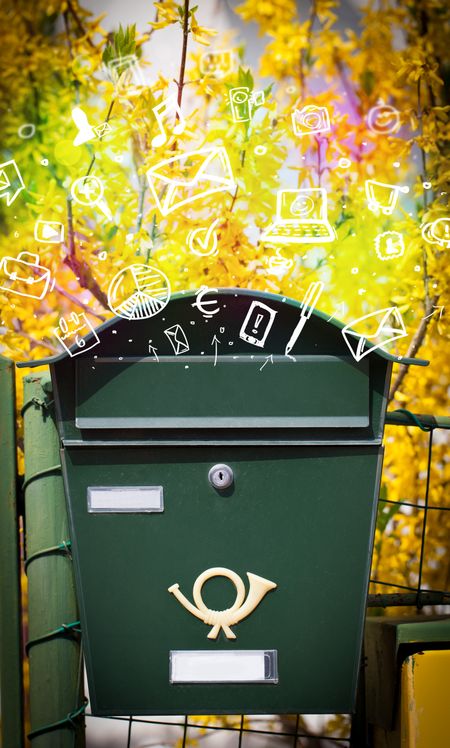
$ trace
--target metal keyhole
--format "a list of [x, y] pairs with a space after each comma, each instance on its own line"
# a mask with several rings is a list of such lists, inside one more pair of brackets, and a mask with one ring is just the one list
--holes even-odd
[[209, 470], [208, 477], [209, 481], [213, 487], [219, 490], [223, 490], [229, 488], [232, 484], [234, 480], [233, 470], [227, 465], [223, 464], [219, 464], [214, 466]]

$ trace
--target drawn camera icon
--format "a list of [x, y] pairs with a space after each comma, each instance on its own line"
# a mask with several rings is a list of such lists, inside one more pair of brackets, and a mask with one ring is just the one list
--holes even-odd
[[265, 99], [264, 91], [255, 91], [251, 93], [249, 87], [238, 87], [230, 90], [229, 97], [233, 120], [236, 122], [242, 122], [251, 120], [252, 107], [263, 104]]
[[331, 130], [329, 112], [326, 107], [320, 107], [313, 105], [308, 105], [299, 110], [295, 109], [292, 113], [293, 130], [295, 135], [299, 136], [315, 134]]

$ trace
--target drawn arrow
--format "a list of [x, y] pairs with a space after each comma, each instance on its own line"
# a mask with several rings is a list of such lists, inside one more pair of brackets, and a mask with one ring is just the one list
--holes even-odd
[[217, 337], [215, 334], [210, 344], [215, 346], [214, 353], [214, 367], [216, 366], [217, 362], [218, 348], [218, 344], [222, 343], [221, 342]]
[[345, 312], [344, 309], [344, 302], [340, 303], [337, 308], [333, 313], [327, 320], [328, 321], [332, 320], [336, 315], [340, 308], [341, 310], [341, 317], [343, 317]]
[[422, 318], [424, 321], [432, 316], [439, 310], [439, 319], [441, 320], [445, 306], [433, 306], [434, 311], [430, 314]]
[[6, 197], [6, 203], [8, 207], [12, 204], [19, 194], [25, 187], [21, 174], [15, 160], [10, 160], [0, 164], [0, 198]]
[[267, 356], [265, 361], [259, 370], [260, 371], [262, 371], [269, 361], [270, 359], [270, 363], [273, 364], [273, 354], [269, 354], [271, 355]]
[[159, 359], [157, 353], [156, 354], [157, 348], [151, 345], [152, 341], [153, 340], [149, 340], [149, 347], [148, 352], [154, 356], [155, 360], [159, 363]]

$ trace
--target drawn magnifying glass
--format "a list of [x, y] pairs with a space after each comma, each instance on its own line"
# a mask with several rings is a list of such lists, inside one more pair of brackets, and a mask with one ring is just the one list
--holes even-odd
[[88, 206], [92, 206], [96, 205], [108, 220], [112, 220], [112, 214], [106, 202], [103, 198], [104, 194], [104, 186], [102, 181], [96, 176], [87, 176], [79, 178], [72, 183], [71, 188], [71, 194], [74, 201], [82, 205]]

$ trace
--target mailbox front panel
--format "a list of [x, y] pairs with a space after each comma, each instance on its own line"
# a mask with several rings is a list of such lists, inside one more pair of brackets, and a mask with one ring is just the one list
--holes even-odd
[[[63, 460], [92, 708], [95, 714], [322, 713], [353, 710], [371, 552], [381, 450], [378, 446], [294, 447], [195, 446], [173, 447], [109, 447], [64, 448]], [[207, 637], [223, 616], [211, 613], [206, 624], [173, 594], [183, 595], [195, 609], [193, 586], [202, 573], [223, 568], [241, 579], [246, 589], [235, 619], [247, 604], [248, 614], [228, 627], [236, 638], [229, 638], [223, 626], [215, 639]], [[232, 580], [214, 572], [200, 589], [206, 609], [221, 612], [234, 604], [237, 588]], [[227, 465], [235, 476], [232, 486], [223, 490], [214, 488], [207, 476], [214, 465]], [[176, 672], [189, 681], [192, 656], [198, 660], [204, 682], [170, 682]], [[88, 498], [102, 488], [101, 512], [93, 510]], [[240, 667], [226, 654], [243, 652]], [[244, 682], [242, 673], [251, 673], [255, 667], [253, 682]], [[220, 663], [209, 656], [220, 651]], [[263, 582], [247, 577], [247, 573], [262, 578]], [[111, 511], [104, 510], [111, 495]]]

